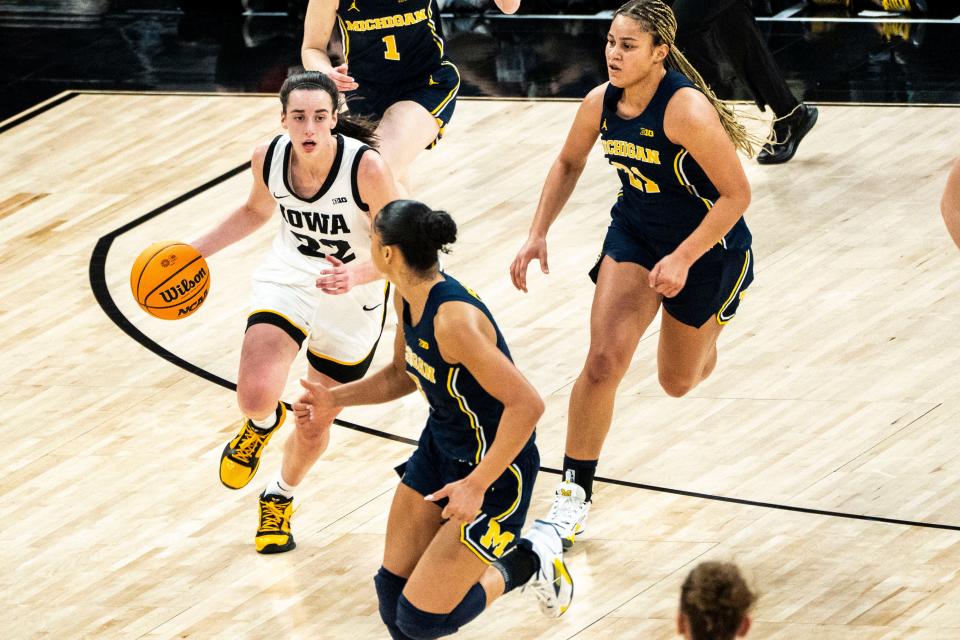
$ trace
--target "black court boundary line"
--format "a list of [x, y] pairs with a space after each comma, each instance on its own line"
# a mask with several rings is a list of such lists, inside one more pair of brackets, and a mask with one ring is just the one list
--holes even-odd
[[33, 107], [18, 117], [14, 115], [13, 119], [0, 126], [0, 135], [10, 129], [50, 110], [80, 95], [76, 91], [71, 91], [54, 98], [38, 107]]
[[[247, 162], [226, 172], [137, 218], [100, 238], [93, 249], [89, 265], [89, 279], [92, 292], [104, 313], [124, 332], [148, 350], [192, 374], [230, 390], [236, 391], [236, 384], [212, 373], [172, 353], [148, 337], [125, 316], [116, 305], [108, 289], [105, 276], [105, 264], [111, 245], [117, 237], [204, 192], [249, 169], [251, 165]], [[834, 511], [780, 504], [692, 491], [598, 476], [596, 480], [604, 483], [649, 491], [770, 509], [830, 517], [926, 528], [960, 531], [960, 525], [944, 524]], [[393, 441], [416, 446], [415, 440], [336, 418], [334, 424], [359, 432]], [[560, 475], [561, 470], [542, 466], [540, 471]], [[939, 406], [938, 404], [917, 419], [924, 417]]]

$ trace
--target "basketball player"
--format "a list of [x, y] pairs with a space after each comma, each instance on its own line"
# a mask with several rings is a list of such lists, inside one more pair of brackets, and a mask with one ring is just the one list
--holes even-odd
[[346, 406], [387, 402], [419, 390], [430, 404], [430, 414], [416, 449], [404, 466], [387, 523], [384, 561], [375, 578], [381, 616], [393, 638], [436, 638], [453, 633], [478, 615], [499, 596], [519, 586], [529, 585], [540, 600], [541, 609], [549, 618], [563, 614], [572, 599], [573, 583], [563, 561], [562, 541], [554, 527], [538, 520], [522, 539], [520, 535], [540, 462], [533, 431], [544, 407], [539, 395], [513, 364], [505, 341], [488, 309], [475, 294], [438, 268], [438, 252], [456, 239], [456, 224], [446, 212], [433, 211], [419, 201], [395, 200], [375, 216], [372, 238], [374, 264], [396, 287], [395, 306], [398, 317], [393, 363], [366, 379], [332, 389], [304, 380], [307, 391], [295, 407], [298, 424], [309, 425]]
[[941, 200], [941, 212], [949, 233], [956, 244], [960, 248], [960, 158], [954, 164], [952, 169], [948, 177], [946, 187]]
[[608, 35], [606, 54], [610, 81], [592, 90], [582, 102], [562, 151], [549, 172], [528, 238], [510, 267], [514, 286], [526, 292], [526, 271], [531, 260], [539, 260], [543, 272], [548, 272], [545, 234], [569, 198], [598, 136], [608, 162], [616, 169], [622, 183], [600, 257], [590, 276], [597, 282], [590, 319], [591, 335], [589, 352], [570, 399], [563, 478], [547, 520], [557, 525], [569, 546], [585, 526], [598, 459], [611, 422], [617, 387], [625, 374], [641, 336], [662, 307], [657, 367], [661, 386], [670, 396], [683, 396], [712, 373], [717, 361], [716, 340], [724, 325], [734, 317], [740, 299], [753, 277], [752, 238], [742, 216], [750, 201], [750, 187], [737, 154], [737, 146], [751, 153], [756, 143], [735, 120], [732, 112], [705, 87], [699, 75], [673, 45], [676, 23], [671, 9], [659, 0], [631, 0], [616, 11]]
[[748, 613], [756, 600], [736, 566], [730, 563], [702, 562], [690, 572], [682, 585], [679, 611], [677, 615], [677, 632], [688, 640], [730, 640], [748, 635], [752, 622]]
[[[238, 434], [227, 443], [220, 459], [220, 479], [228, 489], [245, 487], [257, 470], [264, 448], [285, 420], [285, 408], [280, 399], [293, 360], [307, 340], [308, 378], [330, 386], [362, 378], [370, 364], [385, 320], [388, 286], [371, 262], [369, 252], [370, 210], [377, 211], [395, 196], [395, 184], [383, 160], [365, 144], [373, 141], [372, 126], [337, 113], [339, 93], [333, 82], [320, 72], [305, 72], [288, 77], [280, 91], [281, 125], [288, 132], [257, 148], [252, 156], [253, 185], [247, 202], [192, 245], [207, 257], [248, 235], [274, 217], [276, 206], [280, 207], [280, 227], [265, 261], [253, 276], [252, 304], [242, 347], [237, 387], [238, 404], [245, 418]], [[280, 553], [296, 547], [290, 527], [293, 491], [329, 443], [329, 427], [336, 413], [329, 412], [308, 425], [298, 425], [286, 442], [281, 470], [260, 496], [260, 521], [254, 544], [259, 553]]]
[[[437, 0], [406, 0], [402, 2], [379, 0], [310, 0], [305, 19], [302, 61], [305, 68], [326, 73], [343, 92], [351, 92], [349, 108], [352, 113], [380, 120], [375, 133], [380, 141], [379, 150], [403, 190], [408, 191], [408, 168], [419, 152], [434, 145], [440, 138], [454, 111], [460, 80], [458, 68], [446, 57]], [[340, 29], [345, 63], [334, 68], [326, 52], [335, 24]], [[520, 7], [520, 0], [494, 0], [504, 13], [513, 13]]]

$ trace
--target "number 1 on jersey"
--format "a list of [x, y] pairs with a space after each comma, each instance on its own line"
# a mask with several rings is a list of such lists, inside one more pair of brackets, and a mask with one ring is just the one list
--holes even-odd
[[384, 54], [384, 57], [389, 60], [396, 61], [400, 60], [400, 56], [396, 44], [396, 40], [394, 35], [389, 35], [382, 38], [382, 40], [386, 46], [386, 50]]

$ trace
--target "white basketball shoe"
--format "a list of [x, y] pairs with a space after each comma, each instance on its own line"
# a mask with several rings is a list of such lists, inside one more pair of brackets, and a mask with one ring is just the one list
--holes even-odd
[[538, 599], [541, 612], [548, 618], [557, 618], [566, 612], [572, 600], [574, 587], [573, 580], [563, 560], [563, 545], [558, 532], [552, 524], [537, 519], [533, 525], [523, 537], [530, 542], [540, 561], [540, 568], [523, 588], [532, 590]]
[[565, 550], [573, 546], [576, 536], [584, 533], [591, 502], [586, 501], [586, 493], [582, 487], [569, 481], [563, 481], [557, 488], [552, 506], [545, 520], [556, 528], [562, 540]]

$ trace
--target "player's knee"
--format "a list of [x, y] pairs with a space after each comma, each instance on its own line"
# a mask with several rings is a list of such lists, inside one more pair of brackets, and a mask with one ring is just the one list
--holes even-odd
[[255, 418], [259, 419], [268, 416], [276, 411], [278, 403], [277, 391], [265, 384], [255, 382], [238, 386], [237, 397], [239, 407], [244, 416]]
[[589, 382], [596, 385], [615, 383], [619, 383], [629, 366], [629, 358], [625, 358], [622, 354], [611, 348], [606, 349], [591, 350], [584, 367], [584, 374]]
[[397, 629], [397, 619], [398, 603], [407, 579], [403, 578], [392, 573], [381, 566], [374, 579], [378, 599], [380, 616], [386, 626], [390, 629]]
[[307, 444], [321, 444], [328, 436], [333, 419], [332, 415], [329, 419], [325, 416], [316, 416], [308, 423], [297, 423], [296, 430], [299, 438]]
[[400, 631], [413, 640], [432, 640], [456, 633], [457, 627], [451, 627], [447, 619], [449, 614], [440, 614], [430, 613], [419, 609], [415, 606], [405, 597], [400, 595], [397, 611], [396, 624]]
[[693, 376], [680, 373], [661, 370], [658, 375], [660, 384], [663, 389], [669, 396], [678, 398], [683, 396], [690, 392], [698, 383], [699, 379]]

